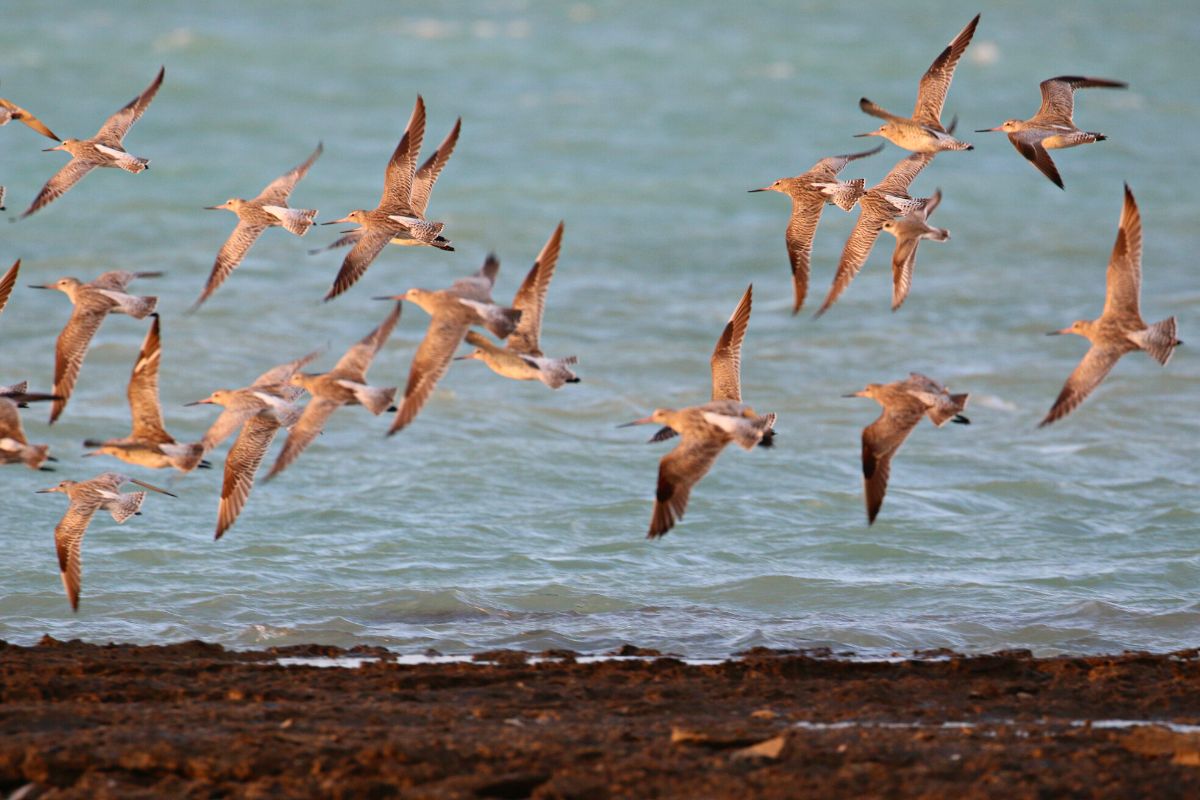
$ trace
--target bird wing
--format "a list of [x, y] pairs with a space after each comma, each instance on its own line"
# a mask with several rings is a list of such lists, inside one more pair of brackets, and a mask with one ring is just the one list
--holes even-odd
[[1103, 315], [1132, 315], [1140, 318], [1140, 297], [1142, 250], [1142, 227], [1139, 209], [1127, 184], [1118, 232], [1107, 270], [1107, 283], [1106, 299]]
[[314, 162], [323, 153], [323, 143], [319, 143], [314, 151], [304, 162], [277, 178], [265, 187], [254, 200], [264, 205], [285, 205], [296, 185], [305, 175]]
[[821, 315], [832, 306], [852, 281], [867, 259], [879, 235], [884, 220], [864, 207], [856, 224], [844, 248], [832, 286], [817, 315]]
[[935, 153], [914, 153], [896, 163], [889, 173], [871, 190], [878, 193], [887, 194], [907, 194], [912, 181], [934, 158]]
[[469, 326], [454, 315], [436, 314], [431, 320], [425, 336], [414, 355], [411, 366], [403, 400], [389, 431], [389, 435], [398, 431], [410, 424], [426, 402], [438, 382], [448, 369], [453, 356]]
[[99, 502], [91, 498], [72, 499], [66, 512], [55, 529], [55, 542], [62, 581], [72, 609], [77, 611], [81, 586], [81, 546], [84, 535], [92, 517], [99, 506]]
[[432, 190], [441, 172], [454, 150], [461, 127], [461, 116], [450, 132], [430, 157], [417, 169], [413, 180], [409, 205], [411, 210], [418, 216], [424, 217]]
[[8, 110], [12, 118], [22, 122], [37, 132], [55, 141], [62, 141], [50, 129], [35, 116], [26, 110], [3, 98], [0, 98], [0, 105]]
[[1100, 384], [1123, 354], [1117, 350], [1104, 348], [1093, 345], [1067, 379], [1054, 404], [1038, 427], [1043, 427], [1067, 415], [1082, 403], [1093, 390]]
[[386, 230], [370, 229], [363, 232], [345, 258], [333, 285], [323, 300], [328, 301], [344, 292], [357, 282], [367, 270], [373, 261], [386, 246], [391, 238], [392, 233]]
[[821, 172], [829, 179], [835, 178], [846, 165], [852, 161], [873, 155], [883, 150], [884, 144], [882, 143], [876, 147], [869, 150], [832, 156], [821, 159], [810, 171], [810, 173]]
[[793, 198], [791, 217], [785, 235], [785, 239], [791, 267], [794, 292], [793, 313], [798, 313], [806, 298], [810, 276], [810, 264], [813, 241], [825, 203], [824, 197]]
[[131, 439], [159, 443], [174, 443], [174, 439], [165, 431], [159, 398], [158, 375], [161, 357], [161, 347], [159, 317], [154, 313], [152, 323], [147, 333], [132, 371], [127, 391], [132, 417]]
[[954, 38], [932, 63], [920, 80], [917, 98], [912, 119], [917, 122], [941, 130], [940, 119], [944, 104], [957, 64], [970, 43], [980, 18], [978, 13]]
[[860, 99], [860, 109], [864, 112], [875, 117], [890, 121], [898, 121], [902, 122], [907, 121], [903, 118], [895, 115], [879, 106], [868, 99], [864, 97]]
[[290, 430], [284, 445], [265, 480], [270, 480], [287, 468], [309, 445], [321, 432], [329, 417], [342, 405], [338, 401], [314, 396], [306, 406], [299, 420]]
[[926, 220], [929, 218], [940, 204], [942, 197], [940, 186], [931, 197], [927, 198], [925, 204], [919, 211]]
[[862, 435], [862, 460], [864, 480], [865, 499], [869, 523], [873, 523], [882, 505], [890, 473], [890, 465], [892, 457], [923, 416], [924, 406], [915, 399], [907, 402], [903, 401], [886, 406], [879, 418], [864, 429]]
[[728, 439], [690, 436], [685, 434], [678, 445], [660, 460], [655, 503], [647, 538], [657, 538], [667, 533], [684, 514], [692, 488], [711, 468]]
[[269, 446], [280, 427], [276, 419], [268, 414], [257, 414], [246, 420], [241, 432], [227, 455], [224, 470], [224, 479], [219, 506], [215, 538], [219, 539], [234, 523], [244, 506], [253, 486], [255, 474]]
[[193, 306], [194, 309], [207, 300], [240, 264], [251, 247], [266, 228], [265, 226], [239, 219], [238, 223], [218, 252], [208, 279], [202, 293]]
[[19, 272], [21, 260], [17, 259], [0, 280], [0, 312], [4, 309], [15, 285]]
[[1048, 152], [1041, 143], [1043, 135], [1036, 131], [1020, 131], [1008, 134], [1008, 138], [1018, 152], [1031, 162], [1047, 177], [1056, 185], [1061, 188], [1065, 188], [1056, 166]]
[[0, 439], [10, 438], [21, 444], [28, 444], [21, 422], [17, 403], [7, 397], [0, 396]]
[[398, 301], [385, 320], [345, 353], [331, 370], [343, 378], [359, 382], [365, 382], [366, 374], [375, 356], [389, 338], [401, 315], [403, 303]]
[[91, 161], [74, 157], [50, 178], [40, 191], [26, 211], [22, 215], [22, 219], [29, 216], [67, 192], [71, 188], [97, 165]]
[[712, 400], [730, 400], [741, 403], [740, 367], [741, 349], [751, 312], [752, 300], [752, 284], [747, 289], [733, 312], [716, 344], [710, 360], [712, 376]]
[[155, 96], [162, 83], [165, 73], [164, 66], [154, 80], [143, 92], [109, 118], [96, 134], [94, 140], [107, 146], [120, 148], [122, 140], [134, 123], [140, 118]]
[[55, 421], [64, 409], [72, 391], [87, 350], [91, 340], [114, 304], [110, 299], [97, 295], [83, 294], [79, 298], [66, 325], [58, 337], [56, 345], [55, 376], [53, 393], [61, 398], [52, 402], [50, 422]]
[[404, 133], [392, 155], [386, 168], [384, 188], [378, 208], [392, 214], [399, 214], [411, 211], [410, 204], [415, 168], [424, 133], [425, 123], [425, 107], [422, 96], [418, 95], [413, 111]]
[[522, 312], [516, 328], [506, 341], [506, 349], [522, 355], [541, 356], [539, 341], [545, 298], [550, 282], [553, 277], [559, 255], [564, 225], [561, 221], [540, 252], [535, 262], [515, 295], [512, 307]]
[[1081, 76], [1058, 76], [1041, 82], [1040, 87], [1042, 98], [1041, 105], [1036, 115], [1029, 120], [1030, 123], [1068, 125], [1073, 126], [1073, 104], [1074, 90], [1078, 88], [1126, 88], [1127, 84], [1119, 81]]
[[[273, 390], [282, 395], [299, 396], [302, 390], [289, 384], [291, 378], [296, 371], [301, 369], [316, 358], [321, 352], [320, 348], [296, 359], [273, 367], [263, 373], [255, 379], [251, 386], [256, 388]], [[280, 391], [281, 388], [294, 391]]]
[[908, 294], [911, 286], [916, 254], [920, 240], [917, 236], [900, 235], [897, 239], [892, 261], [893, 273], [892, 311], [896, 310], [902, 305]]

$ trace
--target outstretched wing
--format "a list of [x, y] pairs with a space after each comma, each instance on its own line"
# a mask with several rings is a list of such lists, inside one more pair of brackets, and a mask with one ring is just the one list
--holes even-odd
[[62, 582], [72, 608], [77, 611], [81, 587], [81, 547], [85, 532], [92, 517], [99, 505], [95, 500], [87, 498], [72, 501], [65, 514], [56, 527], [55, 532], [55, 541]]
[[712, 376], [712, 400], [729, 400], [741, 402], [740, 378], [741, 349], [751, 313], [752, 299], [752, 283], [746, 290], [732, 314], [716, 344], [710, 360]]
[[1048, 152], [1041, 144], [1042, 135], [1036, 131], [1021, 131], [1008, 134], [1008, 138], [1018, 152], [1032, 163], [1059, 188], [1065, 188], [1064, 184], [1052, 159]]
[[864, 482], [865, 500], [869, 524], [873, 523], [881, 507], [886, 492], [892, 457], [920, 420], [924, 412], [923, 405], [914, 398], [913, 402], [896, 404], [886, 408], [876, 421], [864, 428], [862, 436], [862, 459]]
[[158, 375], [161, 358], [161, 344], [159, 318], [158, 314], [152, 314], [153, 318], [132, 371], [127, 391], [132, 417], [132, 439], [158, 443], [174, 443], [173, 438], [165, 431], [159, 398]]
[[669, 453], [661, 459], [660, 463], [655, 502], [647, 538], [657, 538], [667, 533], [684, 515], [692, 488], [711, 468], [726, 442], [716, 438], [700, 438], [684, 436], [681, 442]]
[[341, 404], [336, 401], [320, 397], [313, 397], [305, 408], [300, 418], [289, 432], [286, 441], [273, 466], [264, 480], [269, 481], [288, 467], [321, 432], [328, 419]]
[[880, 233], [883, 220], [879, 219], [864, 208], [843, 250], [831, 289], [817, 313], [819, 317], [832, 306], [849, 285], [865, 263]]
[[163, 81], [166, 67], [162, 67], [154, 80], [143, 92], [110, 117], [99, 130], [94, 138], [98, 142], [107, 146], [120, 148], [122, 140], [132, 126], [143, 114], [155, 96]]
[[26, 110], [3, 98], [0, 98], [0, 107], [7, 109], [12, 119], [22, 122], [35, 131], [55, 141], [62, 141], [50, 129], [35, 116]]
[[907, 194], [913, 180], [934, 158], [935, 153], [913, 153], [897, 163], [892, 169], [872, 190], [878, 193], [891, 194]]
[[21, 260], [17, 259], [14, 263], [5, 273], [0, 279], [0, 311], [3, 311], [14, 287], [20, 268]]
[[51, 177], [39, 192], [27, 210], [22, 214], [22, 218], [28, 217], [64, 194], [77, 183], [97, 165], [93, 162], [74, 157]]
[[1074, 90], [1078, 88], [1126, 88], [1127, 84], [1119, 81], [1081, 76], [1059, 76], [1043, 81], [1040, 85], [1042, 100], [1038, 113], [1028, 121], [1032, 123], [1073, 125], [1073, 104]]
[[252, 489], [255, 475], [268, 448], [280, 427], [276, 419], [267, 413], [257, 414], [246, 421], [237, 439], [227, 455], [224, 470], [224, 479], [219, 507], [215, 538], [219, 539], [233, 525], [244, 506]]
[[50, 420], [51, 424], [59, 417], [70, 396], [91, 340], [114, 304], [108, 299], [91, 295], [83, 295], [77, 300], [67, 324], [59, 335], [56, 345], [55, 374], [53, 393], [61, 398], [52, 402]]
[[418, 95], [411, 115], [405, 131], [390, 159], [385, 172], [385, 181], [382, 195], [378, 208], [391, 214], [407, 214], [411, 211], [410, 204], [415, 168], [425, 129], [425, 107], [422, 96]]
[[1093, 345], [1068, 378], [1054, 404], [1038, 427], [1043, 427], [1069, 414], [1084, 401], [1087, 397], [1104, 379], [1123, 354], [1119, 351], [1103, 348]]
[[451, 360], [469, 326], [458, 319], [444, 314], [438, 314], [432, 318], [424, 338], [414, 355], [403, 399], [388, 433], [393, 434], [410, 424], [428, 399], [437, 383], [449, 368]]
[[940, 119], [946, 97], [958, 62], [970, 43], [980, 18], [978, 13], [955, 37], [933, 62], [921, 79], [913, 115], [914, 120], [924, 125], [942, 130]]
[[1140, 318], [1140, 297], [1142, 250], [1142, 227], [1140, 213], [1131, 191], [1126, 183], [1123, 206], [1117, 237], [1107, 270], [1107, 286], [1106, 299], [1103, 315], [1132, 315]]
[[513, 307], [522, 312], [516, 328], [506, 341], [506, 349], [523, 355], [542, 356], [539, 341], [545, 298], [550, 282], [554, 274], [560, 250], [564, 225], [561, 221], [540, 252], [534, 264], [514, 297]]
[[357, 282], [367, 270], [373, 261], [386, 246], [393, 235], [387, 230], [370, 229], [361, 234], [354, 246], [346, 256], [332, 286], [323, 300], [327, 301], [343, 293]]
[[314, 162], [323, 153], [323, 143], [319, 143], [313, 153], [302, 163], [276, 179], [266, 186], [255, 199], [264, 205], [285, 205], [296, 185], [305, 175]]
[[238, 223], [218, 252], [208, 279], [202, 293], [193, 306], [194, 310], [208, 299], [240, 264], [251, 247], [267, 227], [239, 219]]
[[822, 172], [830, 179], [837, 176], [846, 165], [852, 161], [873, 155], [883, 150], [884, 144], [880, 143], [877, 147], [864, 151], [827, 157], [822, 159], [811, 169], [809, 173]]
[[461, 127], [461, 116], [450, 132], [434, 152], [417, 170], [413, 180], [409, 207], [418, 216], [424, 217], [432, 190], [441, 172], [454, 150]]
[[794, 292], [793, 315], [799, 311], [806, 298], [810, 276], [811, 253], [816, 230], [825, 204], [824, 197], [793, 198], [791, 217], [785, 235], [785, 239], [791, 267]]

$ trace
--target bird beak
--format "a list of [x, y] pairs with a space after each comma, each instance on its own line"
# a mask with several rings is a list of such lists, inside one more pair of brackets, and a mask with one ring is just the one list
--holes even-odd
[[620, 428], [629, 427], [644, 424], [649, 424], [653, 423], [653, 419], [650, 417], [646, 417], [621, 424], [616, 427]]
[[63, 145], [59, 144], [58, 146], [43, 149], [43, 152], [59, 151], [65, 149]]
[[999, 126], [991, 128], [983, 129], [976, 129], [975, 132], [998, 132], [1003, 129]]
[[53, 493], [58, 491], [57, 487], [53, 487], [45, 489], [37, 490], [36, 489], [35, 493]]
[[147, 489], [172, 497], [178, 497], [175, 494], [162, 488], [140, 480], [138, 479], [130, 479], [130, 482]]
[[840, 395], [844, 398], [854, 398], [867, 397], [866, 391], [862, 390], [854, 393]]
[[865, 133], [857, 134], [853, 135], [853, 138], [861, 138], [874, 136], [878, 136], [880, 135], [879, 131], [871, 131]]
[[41, 289], [50, 289], [51, 287], [47, 285], [28, 285], [28, 288]]
[[1063, 335], [1071, 332], [1070, 328], [1066, 328], [1059, 330], [1051, 331], [1046, 333], [1047, 336]]
[[203, 399], [186, 403], [183, 405], [186, 407], [194, 406], [202, 404], [212, 404], [213, 402], [210, 397]]
[[376, 296], [371, 299], [377, 300], [381, 300], [402, 301], [407, 300], [407, 292], [398, 295], [386, 296]]
[[202, 207], [205, 209], [203, 210], [223, 210], [225, 206], [223, 205], [219, 205], [217, 206]]
[[347, 217], [342, 218], [325, 222], [318, 224], [325, 225], [329, 225], [343, 223], [351, 223], [352, 221]]
[[765, 187], [764, 188], [760, 188], [748, 190], [748, 193], [752, 193], [768, 191], [769, 189]]

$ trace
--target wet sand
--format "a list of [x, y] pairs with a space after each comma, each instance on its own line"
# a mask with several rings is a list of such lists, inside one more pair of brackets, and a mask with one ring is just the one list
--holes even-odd
[[[1022, 651], [975, 657], [928, 653], [894, 663], [863, 663], [815, 654], [748, 653], [736, 661], [695, 666], [670, 658], [579, 663], [567, 652], [535, 663], [519, 652], [490, 653], [487, 663], [399, 665], [386, 650], [307, 647], [244, 652], [196, 642], [165, 646], [102, 646], [46, 640], [32, 648], [0, 644], [0, 797], [411, 797], [415, 798], [802, 797], [1200, 797], [1200, 727], [1200, 683], [1200, 654], [1193, 650], [1173, 654], [1035, 659]], [[279, 657], [378, 657], [355, 669], [278, 665]]]

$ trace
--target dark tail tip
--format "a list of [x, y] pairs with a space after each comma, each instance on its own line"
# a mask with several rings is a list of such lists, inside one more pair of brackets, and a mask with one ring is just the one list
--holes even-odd
[[573, 378], [566, 379], [565, 383], [580, 383], [581, 379], [577, 377], [573, 377]]

